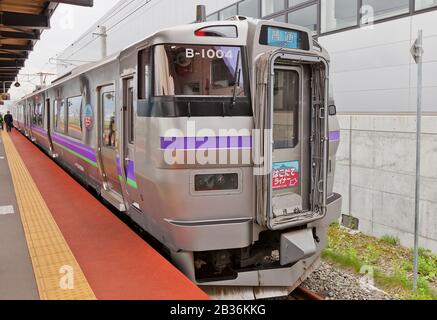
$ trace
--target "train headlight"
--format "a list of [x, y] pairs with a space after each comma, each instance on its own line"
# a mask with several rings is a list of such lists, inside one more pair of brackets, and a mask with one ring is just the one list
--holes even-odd
[[231, 173], [229, 174], [203, 174], [195, 175], [195, 191], [207, 191], [228, 190], [238, 190], [238, 173]]

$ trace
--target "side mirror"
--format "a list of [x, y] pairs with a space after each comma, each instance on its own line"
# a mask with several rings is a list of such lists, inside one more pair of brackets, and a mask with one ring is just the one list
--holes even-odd
[[337, 114], [336, 105], [329, 105], [328, 108], [328, 112], [329, 116], [335, 116]]

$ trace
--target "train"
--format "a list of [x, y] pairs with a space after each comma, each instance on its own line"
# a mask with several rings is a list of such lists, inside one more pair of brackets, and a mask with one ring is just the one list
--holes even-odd
[[54, 80], [49, 86], [41, 88], [17, 101], [13, 105], [14, 126], [43, 150], [67, 171], [159, 241], [177, 267], [189, 278], [213, 297], [254, 299], [286, 295], [299, 285], [316, 267], [326, 243], [328, 226], [340, 217], [342, 197], [333, 191], [336, 155], [340, 140], [340, 129], [329, 77], [330, 60], [328, 52], [314, 39], [310, 29], [285, 23], [236, 16], [224, 21], [203, 21], [161, 30], [123, 50], [96, 62], [80, 66]]

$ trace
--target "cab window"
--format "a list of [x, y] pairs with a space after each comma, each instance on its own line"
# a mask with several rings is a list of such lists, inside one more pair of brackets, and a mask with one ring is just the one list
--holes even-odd
[[154, 82], [155, 96], [233, 96], [242, 97], [246, 95], [243, 70], [242, 55], [241, 47], [223, 46], [175, 45], [159, 45], [155, 47], [154, 56]]

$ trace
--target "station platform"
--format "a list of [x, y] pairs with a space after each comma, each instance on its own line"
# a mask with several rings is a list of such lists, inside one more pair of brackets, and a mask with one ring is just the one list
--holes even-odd
[[109, 300], [116, 299], [127, 300], [192, 300], [209, 299], [206, 294], [127, 226], [108, 209], [33, 144], [14, 129], [12, 133], [1, 132], [0, 139], [0, 300], [20, 299], [63, 300], [92, 300], [96, 299]]

